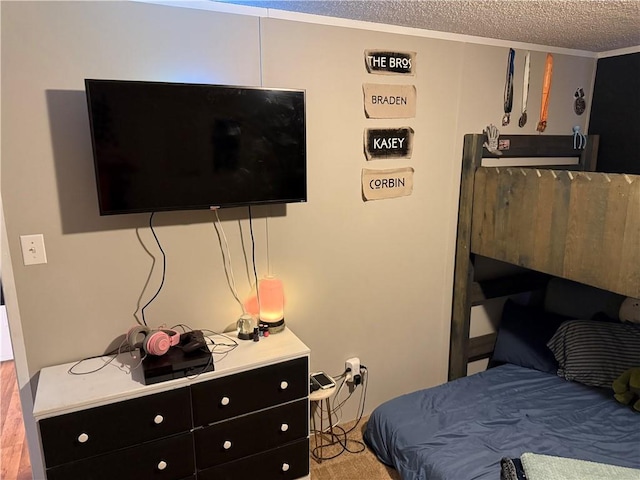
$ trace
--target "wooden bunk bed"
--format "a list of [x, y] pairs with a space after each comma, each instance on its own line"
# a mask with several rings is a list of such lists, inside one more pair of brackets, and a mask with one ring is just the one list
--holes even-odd
[[[591, 296], [640, 297], [640, 175], [595, 173], [598, 137], [590, 135], [583, 150], [574, 149], [573, 136], [500, 136], [501, 156], [484, 149], [485, 135], [465, 135], [454, 277], [449, 382], [396, 397], [380, 405], [371, 413], [363, 436], [367, 444], [383, 463], [393, 466], [405, 480], [487, 480], [496, 478], [521, 479], [510, 468], [533, 458], [543, 470], [561, 462], [569, 469], [604, 469], [608, 472], [591, 478], [639, 478], [640, 466], [637, 412], [613, 399], [611, 374], [640, 364], [640, 326], [608, 319], [582, 320], [582, 313], [552, 316], [558, 313], [507, 301], [497, 333], [469, 339], [471, 308], [493, 298], [543, 289], [545, 306], [551, 298], [567, 300], [566, 291], [550, 288], [562, 282], [588, 289]], [[481, 166], [483, 157], [509, 160], [515, 158], [579, 158], [576, 165], [526, 168]], [[515, 265], [516, 276], [476, 282], [475, 261], [486, 258]], [[492, 356], [495, 361], [506, 343], [509, 357], [496, 367], [467, 377], [467, 362]], [[565, 304], [573, 308], [589, 303], [573, 299]], [[540, 342], [538, 329], [544, 326], [546, 337]]]
[[[564, 278], [630, 297], [640, 298], [640, 176], [594, 172], [599, 138], [589, 135], [584, 150], [575, 150], [573, 136], [516, 135], [500, 137], [501, 144], [510, 146], [498, 155], [483, 147], [486, 137], [480, 134], [465, 135], [463, 152], [451, 326], [449, 368], [449, 380], [466, 376], [468, 362], [490, 357], [496, 337], [495, 333], [469, 339], [471, 307], [490, 299], [538, 288], [551, 276]], [[476, 283], [474, 276], [474, 258], [477, 254], [531, 270], [514, 277]], [[577, 165], [551, 166], [529, 168], [480, 166], [483, 158], [502, 158], [506, 165], [513, 158], [543, 158], [579, 158]]]

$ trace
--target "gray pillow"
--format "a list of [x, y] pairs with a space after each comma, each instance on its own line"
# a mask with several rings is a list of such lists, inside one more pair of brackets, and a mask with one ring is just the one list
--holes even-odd
[[558, 375], [570, 380], [588, 385], [609, 388], [614, 380], [629, 368], [640, 366], [640, 325], [621, 323], [606, 323], [588, 320], [569, 320], [560, 326], [547, 345], [553, 353], [558, 363]]

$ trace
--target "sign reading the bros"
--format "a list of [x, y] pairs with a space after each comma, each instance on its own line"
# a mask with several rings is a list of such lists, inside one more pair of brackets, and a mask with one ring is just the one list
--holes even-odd
[[415, 52], [396, 52], [385, 50], [365, 50], [365, 63], [368, 73], [390, 75], [414, 75]]

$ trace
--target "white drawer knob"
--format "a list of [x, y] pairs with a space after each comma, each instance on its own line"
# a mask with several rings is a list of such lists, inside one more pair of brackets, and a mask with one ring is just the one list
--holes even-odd
[[283, 423], [280, 428], [282, 432], [286, 432], [289, 428], [288, 424], [284, 423]]
[[228, 440], [223, 443], [223, 447], [225, 450], [229, 450], [230, 449], [232, 445], [230, 441], [229, 442]]
[[78, 442], [83, 443], [87, 442], [89, 438], [89, 437], [86, 433], [82, 433], [77, 437]]
[[280, 385], [280, 389], [282, 390], [286, 390], [288, 387], [288, 382], [286, 381], [282, 381]]
[[156, 415], [154, 418], [154, 423], [158, 425], [162, 423], [164, 420], [163, 416], [161, 415]]
[[168, 464], [164, 461], [160, 461], [157, 466], [158, 470], [162, 470], [166, 469], [167, 465]]
[[287, 472], [289, 470], [290, 466], [288, 463], [283, 463], [282, 467], [282, 471], [285, 472]]
[[221, 405], [226, 406], [230, 403], [230, 399], [226, 396], [221, 399]]

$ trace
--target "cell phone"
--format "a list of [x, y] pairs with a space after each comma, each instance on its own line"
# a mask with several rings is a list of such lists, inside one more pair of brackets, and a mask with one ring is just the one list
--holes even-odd
[[313, 382], [314, 382], [318, 385], [320, 389], [327, 389], [335, 386], [335, 382], [328, 376], [323, 372], [318, 372], [311, 374], [311, 378]]

